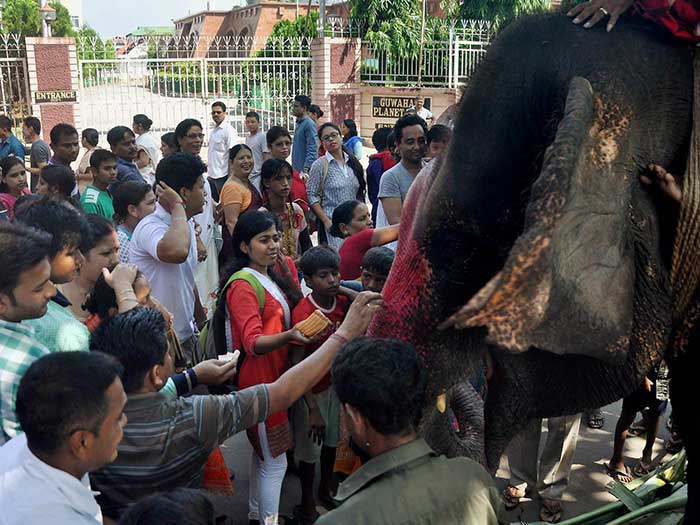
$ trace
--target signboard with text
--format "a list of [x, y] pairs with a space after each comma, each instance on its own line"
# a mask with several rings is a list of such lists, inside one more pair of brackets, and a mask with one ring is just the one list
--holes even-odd
[[[405, 115], [410, 109], [414, 107], [415, 102], [413, 96], [372, 96], [372, 118], [391, 119], [385, 122], [375, 122], [375, 129], [386, 127], [393, 127], [397, 119]], [[431, 105], [431, 98], [424, 98], [424, 105], [426, 109], [430, 109]]]
[[36, 104], [43, 103], [52, 103], [77, 102], [77, 94], [75, 90], [57, 90], [55, 91], [38, 91], [34, 93], [35, 101]]

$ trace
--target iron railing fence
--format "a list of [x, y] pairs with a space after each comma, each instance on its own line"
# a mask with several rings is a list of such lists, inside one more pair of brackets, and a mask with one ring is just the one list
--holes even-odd
[[291, 111], [294, 96], [311, 92], [311, 38], [288, 38], [260, 39], [252, 38], [180, 39], [159, 37], [135, 39], [118, 53], [114, 42], [103, 43], [96, 39], [78, 41], [81, 110], [84, 124], [104, 133], [111, 127], [118, 124], [130, 125], [133, 114], [146, 113], [154, 122], [153, 130], [157, 135], [174, 130], [177, 123], [186, 118], [197, 118], [210, 130], [210, 105], [220, 99], [226, 104], [230, 120], [240, 134], [245, 134], [244, 119], [247, 111], [257, 111], [261, 116], [263, 130], [275, 125], [284, 125], [293, 131], [295, 120]]
[[474, 71], [495, 35], [495, 27], [490, 22], [482, 20], [466, 20], [451, 24], [433, 21], [429, 30], [430, 38], [426, 38], [422, 46], [417, 44], [411, 52], [397, 53], [387, 46], [368, 40], [362, 40], [361, 83], [388, 86], [427, 87], [446, 87], [455, 88], [464, 83]]
[[0, 33], [0, 113], [6, 115], [13, 120], [13, 131], [21, 137], [22, 122], [24, 117], [31, 115], [31, 103], [27, 70], [25, 41], [23, 37], [17, 34]]

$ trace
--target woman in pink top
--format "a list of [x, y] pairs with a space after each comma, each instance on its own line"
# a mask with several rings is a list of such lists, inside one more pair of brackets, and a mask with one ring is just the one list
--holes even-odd
[[27, 187], [27, 183], [26, 170], [23, 161], [17, 157], [10, 156], [5, 158], [0, 161], [0, 168], [3, 172], [0, 176], [0, 201], [4, 206], [7, 211], [9, 220], [12, 220], [14, 216], [14, 206], [17, 200], [21, 195], [30, 193]]

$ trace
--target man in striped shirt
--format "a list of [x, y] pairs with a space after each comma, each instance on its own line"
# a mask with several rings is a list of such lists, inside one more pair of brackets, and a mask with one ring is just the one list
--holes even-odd
[[[173, 365], [168, 352], [164, 321], [158, 312], [147, 309], [135, 309], [107, 320], [92, 334], [91, 351], [101, 351], [116, 357], [124, 367], [123, 384], [128, 397], [124, 412], [128, 418], [116, 461], [91, 474], [92, 488], [101, 493], [96, 497], [104, 516], [117, 520], [129, 504], [149, 495], [182, 487], [200, 488], [204, 466], [213, 449], [238, 432], [262, 422], [271, 414], [285, 410], [313, 386], [328, 372], [332, 359], [344, 342], [363, 334], [373, 315], [380, 308], [381, 295], [365, 292], [356, 298], [341, 326], [316, 352], [284, 374], [275, 383], [258, 385], [227, 395], [200, 395], [174, 399], [161, 391], [172, 371]], [[198, 383], [197, 375], [188, 369], [188, 379], [194, 386]]]
[[56, 289], [50, 280], [51, 266], [48, 259], [51, 245], [51, 235], [16, 223], [1, 223], [0, 229], [0, 321], [0, 445], [22, 432], [15, 413], [15, 403], [18, 386], [21, 378], [32, 363], [42, 356], [48, 354], [49, 350], [35, 338], [33, 330], [21, 321], [42, 317], [46, 312], [49, 301], [56, 293]]

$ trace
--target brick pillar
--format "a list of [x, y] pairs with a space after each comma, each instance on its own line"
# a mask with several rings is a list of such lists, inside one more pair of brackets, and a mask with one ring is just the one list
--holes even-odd
[[78, 65], [75, 42], [74, 38], [54, 38], [28, 37], [26, 41], [26, 48], [29, 82], [33, 115], [38, 117], [42, 123], [42, 133], [44, 140], [49, 141], [49, 133], [53, 126], [59, 123], [68, 123], [80, 128], [80, 114], [77, 99], [79, 87]]
[[314, 40], [311, 47], [312, 63], [312, 102], [320, 106], [324, 113], [323, 121], [331, 121], [339, 125], [343, 119], [351, 118], [357, 122], [358, 130], [362, 129], [360, 118], [361, 97], [360, 82], [361, 42], [358, 38], [321, 37]]

